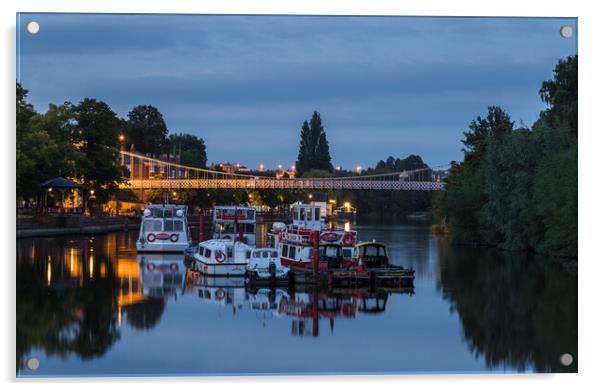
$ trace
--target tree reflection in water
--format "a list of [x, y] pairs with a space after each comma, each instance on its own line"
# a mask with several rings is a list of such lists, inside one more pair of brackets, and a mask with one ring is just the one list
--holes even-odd
[[[441, 250], [441, 274], [439, 288], [444, 296], [451, 304], [451, 308], [458, 313], [463, 326], [465, 340], [476, 357], [483, 356], [489, 367], [510, 367], [522, 372], [531, 368], [539, 372], [577, 372], [577, 274], [575, 261], [556, 261], [540, 256], [532, 256], [511, 252], [502, 252], [480, 248], [461, 248], [442, 245]], [[573, 364], [567, 367], [560, 364], [560, 355], [570, 353], [574, 359]]]
[[[119, 287], [111, 262], [99, 262], [102, 257], [98, 252], [102, 249], [82, 238], [76, 242], [72, 241], [65, 247], [40, 245], [39, 241], [18, 241], [17, 277], [16, 328], [17, 368], [22, 369], [29, 353], [33, 350], [40, 349], [48, 356], [59, 356], [63, 358], [72, 353], [85, 360], [101, 356], [121, 337], [117, 327], [116, 304]], [[94, 256], [95, 249], [98, 256]]]

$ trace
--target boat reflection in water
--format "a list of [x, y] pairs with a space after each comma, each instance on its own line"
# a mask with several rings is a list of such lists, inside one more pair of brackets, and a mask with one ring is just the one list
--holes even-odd
[[176, 300], [179, 295], [184, 294], [185, 286], [186, 267], [184, 261], [184, 254], [168, 253], [162, 254], [137, 254], [137, 261], [140, 271], [142, 282], [143, 294], [147, 297], [172, 297]]
[[367, 288], [353, 289], [332, 289], [308, 285], [295, 286], [291, 288], [271, 287], [254, 287], [247, 284], [244, 277], [223, 277], [207, 276], [192, 270], [188, 269], [186, 273], [186, 293], [196, 294], [203, 303], [231, 307], [234, 314], [238, 311], [247, 310], [257, 313], [257, 317], [264, 321], [274, 317], [285, 317], [292, 318], [291, 334], [299, 337], [308, 336], [319, 337], [320, 320], [328, 320], [330, 331], [334, 332], [335, 318], [352, 319], [359, 315], [385, 313], [388, 297], [393, 294], [414, 294], [413, 286], [401, 288], [371, 290]]

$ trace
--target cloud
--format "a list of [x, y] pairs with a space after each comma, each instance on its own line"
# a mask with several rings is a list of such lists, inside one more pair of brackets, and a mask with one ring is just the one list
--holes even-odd
[[[93, 97], [106, 101], [122, 117], [136, 104], [153, 104], [162, 111], [171, 130], [197, 133], [206, 139], [210, 161], [237, 160], [248, 164], [291, 163], [296, 157], [299, 124], [315, 110], [322, 112], [335, 161], [347, 166], [358, 164], [368, 166], [391, 154], [418, 153], [433, 164], [460, 158], [461, 130], [490, 104], [501, 104], [516, 118], [531, 123], [543, 106], [537, 95], [541, 81], [550, 78], [557, 59], [576, 52], [576, 40], [562, 40], [557, 32], [560, 24], [576, 24], [574, 19], [339, 17], [255, 16], [22, 14], [22, 22], [35, 19], [42, 26], [38, 35], [22, 35], [20, 42], [20, 77], [30, 92], [30, 99], [38, 110], [44, 110], [47, 104]], [[221, 142], [224, 133], [244, 142], [236, 146]], [[361, 142], [370, 131], [370, 143]]]

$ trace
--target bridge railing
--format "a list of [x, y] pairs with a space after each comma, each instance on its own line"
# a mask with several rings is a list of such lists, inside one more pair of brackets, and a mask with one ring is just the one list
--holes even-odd
[[342, 190], [346, 189], [397, 190], [442, 190], [446, 173], [443, 166], [391, 173], [379, 173], [364, 175], [354, 175], [343, 177], [317, 178], [285, 178], [265, 177], [248, 174], [230, 173], [207, 169], [202, 169], [165, 161], [136, 153], [120, 151], [120, 162], [129, 169], [129, 182], [126, 187], [134, 189], [210, 188], [218, 189], [222, 188], [253, 189], [291, 189]]

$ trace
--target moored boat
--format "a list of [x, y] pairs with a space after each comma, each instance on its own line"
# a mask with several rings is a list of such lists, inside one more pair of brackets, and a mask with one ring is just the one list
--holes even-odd
[[190, 247], [190, 237], [189, 228], [187, 220], [187, 207], [184, 205], [162, 204], [150, 204], [145, 206], [143, 214], [138, 238], [136, 244], [138, 252], [170, 253], [168, 252], [181, 253]]
[[194, 262], [192, 266], [192, 270], [201, 272], [206, 275], [235, 276], [245, 276], [251, 255], [252, 247], [240, 241], [225, 239], [213, 239], [199, 243], [193, 257]]
[[250, 261], [247, 267], [247, 273], [250, 283], [258, 283], [267, 282], [271, 283], [284, 282], [288, 282], [288, 279], [290, 270], [288, 267], [282, 266], [278, 251], [273, 248], [256, 248], [252, 250]]
[[293, 219], [292, 224], [285, 226], [281, 223], [275, 223], [270, 234], [270, 240], [274, 247], [278, 249], [283, 266], [291, 267], [310, 268], [312, 264], [313, 249], [316, 245], [316, 234], [318, 245], [320, 249], [320, 263], [322, 268], [347, 266], [352, 260], [353, 249], [357, 241], [357, 232], [345, 227], [337, 227], [333, 225], [325, 225], [321, 219], [320, 206], [316, 205], [295, 204], [291, 209]]

